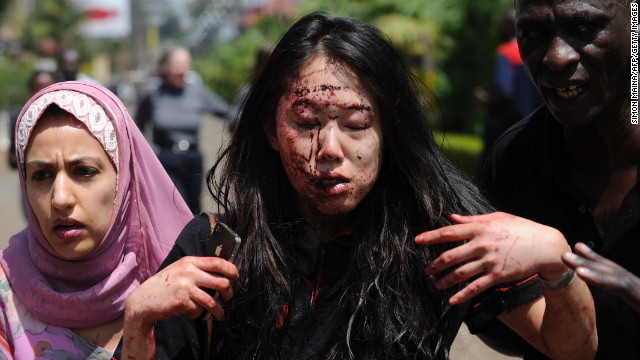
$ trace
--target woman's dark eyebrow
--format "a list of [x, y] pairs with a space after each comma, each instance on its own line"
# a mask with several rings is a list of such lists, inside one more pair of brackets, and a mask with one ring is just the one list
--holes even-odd
[[39, 160], [35, 160], [31, 161], [25, 162], [25, 167], [30, 166], [28, 167], [44, 168], [48, 167], [52, 164], [50, 162]]
[[99, 164], [97, 165], [101, 165], [103, 164], [103, 160], [102, 159], [98, 157], [88, 156], [78, 156], [80, 157], [75, 157], [70, 160], [69, 163], [70, 165], [75, 166], [88, 162], [93, 162]]
[[[98, 157], [86, 156], [81, 156], [72, 159], [69, 162], [70, 165], [75, 166], [88, 162], [94, 162], [100, 165], [104, 163], [102, 159]], [[25, 167], [26, 166], [41, 168], [45, 168], [51, 166], [52, 163], [47, 161], [41, 160], [33, 160], [25, 163]]]

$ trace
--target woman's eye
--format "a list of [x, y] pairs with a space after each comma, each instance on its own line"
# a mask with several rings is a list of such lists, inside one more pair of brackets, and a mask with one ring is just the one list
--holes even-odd
[[31, 175], [31, 179], [34, 181], [41, 181], [45, 180], [50, 177], [51, 177], [51, 172], [48, 170], [36, 170], [38, 171], [34, 171]]
[[367, 122], [367, 124], [354, 124], [346, 125], [346, 128], [356, 131], [362, 131], [366, 130], [370, 128], [370, 126]]
[[314, 120], [308, 120], [310, 121], [304, 120], [296, 120], [295, 122], [296, 126], [297, 126], [302, 129], [309, 130], [318, 128], [320, 125], [320, 123]]
[[94, 168], [88, 167], [79, 167], [74, 169], [74, 174], [79, 176], [86, 177], [90, 177], [95, 175], [98, 174], [98, 170]]

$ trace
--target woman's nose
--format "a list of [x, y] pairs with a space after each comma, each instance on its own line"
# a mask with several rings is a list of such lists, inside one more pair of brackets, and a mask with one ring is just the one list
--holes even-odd
[[52, 204], [55, 208], [60, 209], [67, 208], [75, 204], [75, 197], [71, 188], [71, 180], [63, 174], [57, 174], [53, 182], [52, 195]]
[[339, 130], [333, 125], [326, 128], [320, 130], [319, 139], [319, 145], [320, 147], [317, 154], [317, 159], [320, 161], [331, 161], [340, 160], [344, 157], [339, 137]]

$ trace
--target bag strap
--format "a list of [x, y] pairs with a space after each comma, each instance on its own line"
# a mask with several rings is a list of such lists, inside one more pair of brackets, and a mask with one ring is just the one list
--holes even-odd
[[[206, 339], [207, 343], [203, 353], [203, 360], [209, 360], [211, 356], [212, 336], [213, 320], [213, 316], [206, 316], [205, 323], [207, 330], [207, 337]], [[210, 233], [213, 233], [217, 222], [216, 221], [215, 214], [211, 212], [206, 212], [209, 219], [210, 225]]]

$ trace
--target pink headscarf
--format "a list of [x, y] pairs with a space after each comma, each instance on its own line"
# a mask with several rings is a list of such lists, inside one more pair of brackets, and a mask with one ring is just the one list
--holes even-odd
[[24, 172], [24, 154], [32, 130], [46, 108], [54, 103], [80, 120], [100, 142], [117, 167], [117, 191], [109, 228], [103, 240], [92, 252], [79, 259], [67, 260], [60, 258], [43, 235], [32, 208], [26, 199], [28, 224], [25, 229], [11, 237], [8, 247], [0, 252], [0, 262], [15, 292], [28, 309], [38, 320], [59, 326], [76, 328], [96, 326], [122, 316], [127, 296], [145, 280], [155, 272], [168, 253], [181, 230], [193, 216], [154, 153], [119, 99], [108, 90], [96, 84], [75, 81], [54, 84], [38, 92], [24, 106], [16, 124], [16, 152], [21, 166], [20, 181], [23, 195], [26, 200]]

